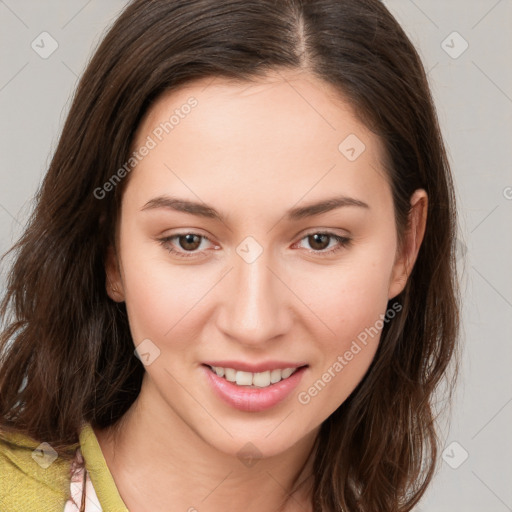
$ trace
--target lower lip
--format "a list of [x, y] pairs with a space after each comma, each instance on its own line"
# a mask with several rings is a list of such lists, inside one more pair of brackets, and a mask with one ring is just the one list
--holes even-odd
[[239, 386], [220, 377], [207, 366], [203, 365], [203, 369], [210, 384], [217, 395], [229, 405], [239, 410], [247, 412], [258, 412], [266, 410], [276, 405], [290, 395], [294, 389], [298, 386], [303, 374], [307, 367], [302, 367], [294, 372], [291, 376], [267, 387], [258, 389]]

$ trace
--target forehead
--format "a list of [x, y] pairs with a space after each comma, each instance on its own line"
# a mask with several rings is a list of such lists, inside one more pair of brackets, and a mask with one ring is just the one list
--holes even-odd
[[208, 190], [226, 193], [230, 188], [234, 193], [264, 190], [270, 197], [276, 190], [275, 200], [284, 188], [296, 200], [308, 193], [308, 199], [314, 199], [314, 194], [335, 191], [356, 195], [366, 190], [366, 197], [388, 182], [382, 167], [383, 147], [380, 139], [359, 121], [350, 103], [329, 84], [309, 74], [279, 71], [253, 81], [238, 81], [217, 77], [204, 78], [187, 84], [162, 96], [154, 103], [139, 127], [135, 138], [134, 149], [142, 146], [149, 136], [155, 139], [156, 147], [138, 164], [131, 178], [144, 188], [146, 181], [153, 181], [153, 192], [183, 178], [178, 186], [188, 185], [203, 194]]
[[[292, 147], [305, 139], [309, 142], [304, 149], [314, 149], [314, 143], [320, 139], [338, 151], [338, 144], [346, 135], [353, 133], [370, 145], [380, 145], [380, 141], [359, 121], [351, 104], [340, 90], [311, 74], [303, 71], [282, 71], [272, 70], [264, 76], [245, 80], [231, 79], [224, 77], [206, 77], [190, 82], [160, 96], [147, 113], [138, 129], [137, 135], [139, 139], [156, 127], [173, 117], [173, 113], [182, 114], [173, 123], [172, 137], [176, 138], [185, 130], [188, 136], [192, 131], [204, 138], [207, 134], [220, 140], [229, 138], [226, 149], [233, 144], [229, 141], [237, 141], [250, 135], [256, 142], [267, 136], [269, 143], [278, 141], [281, 146]], [[197, 105], [192, 110], [186, 105], [193, 97]]]

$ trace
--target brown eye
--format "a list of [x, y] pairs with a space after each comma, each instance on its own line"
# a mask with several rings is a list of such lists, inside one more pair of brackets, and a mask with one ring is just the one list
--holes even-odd
[[323, 250], [327, 248], [329, 244], [329, 241], [331, 237], [327, 234], [319, 233], [315, 233], [317, 234], [308, 235], [308, 241], [311, 248], [315, 250]]
[[186, 233], [180, 233], [163, 238], [158, 240], [160, 243], [167, 251], [176, 256], [185, 258], [190, 257], [201, 257], [206, 256], [205, 249], [208, 245], [212, 243], [208, 237], [195, 233], [190, 232]]
[[305, 235], [301, 240], [302, 243], [306, 242], [309, 247], [308, 252], [322, 256], [327, 256], [335, 253], [345, 248], [348, 248], [351, 242], [351, 238], [343, 236], [341, 236], [331, 232], [314, 232]]
[[199, 246], [202, 238], [200, 235], [192, 234], [188, 234], [184, 235], [180, 235], [177, 237], [179, 245], [181, 248], [187, 251], [192, 251], [196, 250]]

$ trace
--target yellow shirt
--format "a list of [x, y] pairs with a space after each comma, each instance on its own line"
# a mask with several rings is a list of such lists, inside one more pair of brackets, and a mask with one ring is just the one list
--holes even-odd
[[[0, 512], [63, 512], [71, 496], [71, 462], [52, 457], [53, 448], [20, 434], [11, 434], [3, 432], [0, 435]], [[86, 422], [80, 433], [77, 449], [85, 461], [85, 466], [99, 503], [103, 512], [129, 512], [119, 494], [91, 425]], [[92, 510], [98, 510], [95, 506]]]

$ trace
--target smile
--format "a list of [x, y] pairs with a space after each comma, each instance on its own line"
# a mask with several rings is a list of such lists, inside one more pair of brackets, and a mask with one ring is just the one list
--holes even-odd
[[270, 386], [290, 377], [298, 368], [289, 368], [269, 370], [256, 373], [215, 366], [209, 366], [209, 368], [219, 376], [230, 382], [236, 383], [239, 386], [264, 388]]
[[216, 396], [231, 407], [246, 412], [262, 412], [275, 406], [286, 399], [300, 383], [303, 375], [308, 369], [308, 365], [300, 366], [268, 369], [258, 372], [251, 372], [244, 370], [237, 370], [228, 366], [220, 366], [208, 364], [202, 364], [202, 372], [206, 379], [207, 384]]

